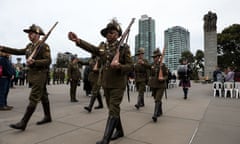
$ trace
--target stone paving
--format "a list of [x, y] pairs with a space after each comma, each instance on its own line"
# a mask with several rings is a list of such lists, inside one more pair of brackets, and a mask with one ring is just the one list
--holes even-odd
[[[157, 123], [154, 123], [151, 118], [153, 114], [154, 102], [150, 93], [145, 95], [145, 107], [137, 111], [134, 106], [136, 102], [137, 92], [130, 92], [131, 98], [129, 103], [126, 94], [121, 105], [121, 115], [125, 136], [117, 140], [109, 142], [112, 144], [240, 144], [240, 100], [236, 99], [213, 97], [212, 84], [192, 83], [189, 93], [189, 98], [186, 100], [183, 99], [183, 93], [181, 88], [172, 88], [167, 90], [167, 99], [163, 98], [163, 116], [158, 119]], [[104, 109], [98, 110], [94, 110], [90, 113], [86, 112], [83, 107], [88, 105], [90, 98], [86, 96], [82, 90], [82, 86], [78, 87], [77, 96], [79, 103], [70, 103], [69, 90], [69, 85], [61, 84], [63, 85], [49, 85], [48, 88], [53, 122], [39, 126], [35, 123], [43, 117], [43, 111], [40, 103], [37, 109], [30, 120], [25, 131], [20, 131], [9, 128], [8, 125], [19, 121], [23, 115], [28, 102], [28, 97], [30, 89], [25, 86], [22, 87], [18, 86], [10, 91], [8, 101], [9, 105], [15, 106], [12, 111], [0, 111], [0, 144], [94, 144], [103, 137], [107, 115], [107, 109], [104, 101]]]

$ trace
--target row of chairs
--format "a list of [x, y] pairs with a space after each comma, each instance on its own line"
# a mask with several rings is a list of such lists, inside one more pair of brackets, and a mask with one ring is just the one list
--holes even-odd
[[[128, 80], [129, 90], [135, 92], [136, 91], [136, 87], [135, 80], [134, 79], [130, 79]], [[171, 80], [168, 84], [168, 88], [176, 88], [177, 86], [177, 80]], [[144, 86], [146, 87], [145, 90], [146, 92], [150, 91], [150, 87], [148, 85]]]
[[[137, 88], [136, 89], [136, 84], [134, 79], [129, 79], [128, 82], [129, 89], [130, 91], [135, 92]], [[150, 91], [150, 87], [147, 85], [146, 84], [145, 89], [146, 92]]]
[[220, 97], [224, 96], [226, 99], [229, 91], [230, 94], [230, 97], [233, 98], [233, 97], [238, 98], [239, 98], [240, 94], [240, 82], [223, 82], [225, 83], [219, 82], [213, 82], [213, 94], [215, 98], [218, 92], [219, 96]]

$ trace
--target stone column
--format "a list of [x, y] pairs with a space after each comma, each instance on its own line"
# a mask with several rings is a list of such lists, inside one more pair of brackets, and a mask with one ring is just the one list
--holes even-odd
[[211, 79], [212, 81], [213, 77], [213, 70], [214, 72], [216, 65], [217, 67], [217, 40], [216, 25], [217, 17], [216, 13], [211, 13], [213, 12], [209, 11], [208, 14], [204, 15], [204, 53], [205, 65], [204, 74], [205, 78]]

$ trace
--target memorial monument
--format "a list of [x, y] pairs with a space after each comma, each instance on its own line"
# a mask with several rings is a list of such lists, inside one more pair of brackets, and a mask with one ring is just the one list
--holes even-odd
[[206, 78], [210, 80], [211, 80], [213, 76], [213, 70], [214, 72], [216, 65], [217, 67], [217, 34], [216, 30], [217, 28], [216, 24], [217, 20], [217, 14], [210, 11], [205, 15], [204, 16], [204, 57], [205, 61], [204, 72], [205, 79]]

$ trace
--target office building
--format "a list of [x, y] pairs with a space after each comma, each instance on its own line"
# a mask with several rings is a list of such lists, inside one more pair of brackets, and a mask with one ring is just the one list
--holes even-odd
[[179, 26], [175, 26], [166, 30], [165, 29], [164, 36], [165, 54], [164, 59], [165, 64], [167, 65], [171, 72], [176, 71], [179, 64], [179, 60], [181, 57], [182, 52], [186, 51], [190, 51], [190, 33], [184, 28]]
[[135, 37], [135, 53], [137, 52], [139, 48], [143, 48], [145, 49], [145, 53], [144, 55], [145, 59], [146, 59], [150, 62], [152, 62], [152, 60], [151, 56], [155, 48], [155, 20], [150, 17], [149, 17], [146, 15], [142, 15], [138, 22], [139, 27], [138, 29], [138, 33]]

